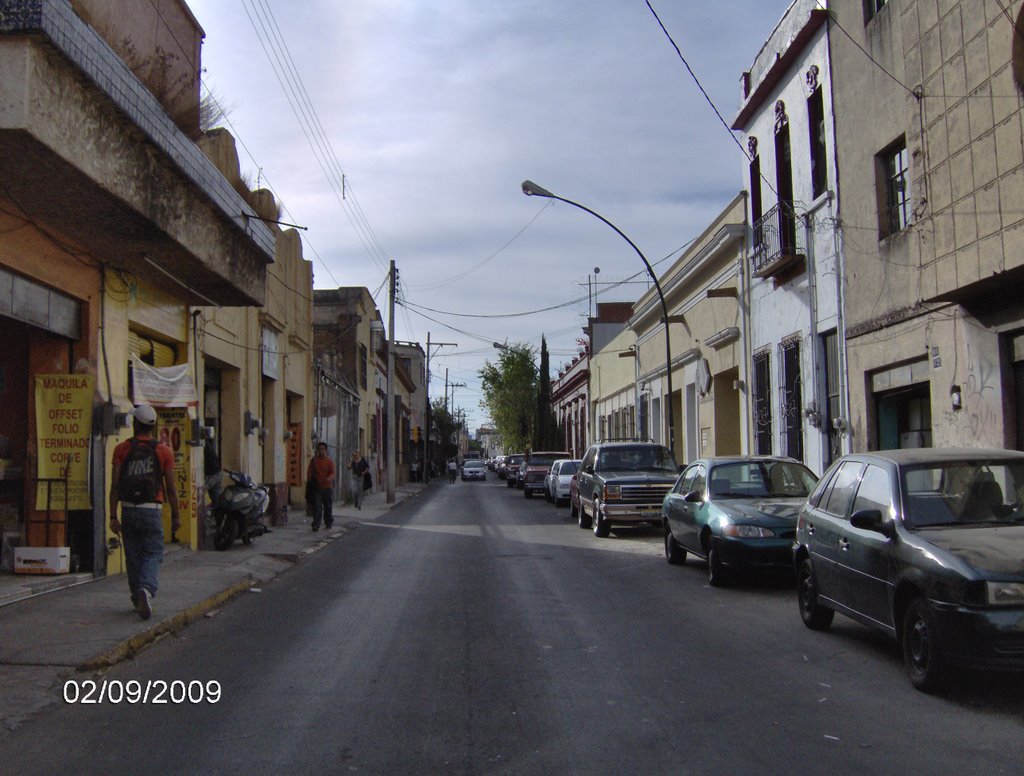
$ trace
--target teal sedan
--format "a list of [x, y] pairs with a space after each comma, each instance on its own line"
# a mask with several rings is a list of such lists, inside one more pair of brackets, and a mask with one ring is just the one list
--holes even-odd
[[709, 583], [714, 586], [726, 585], [732, 572], [739, 568], [773, 567], [791, 570], [798, 512], [817, 482], [815, 475], [803, 464], [791, 458], [762, 456], [705, 458], [694, 461], [682, 471], [662, 505], [665, 557], [670, 564], [683, 564], [688, 552], [707, 561]]

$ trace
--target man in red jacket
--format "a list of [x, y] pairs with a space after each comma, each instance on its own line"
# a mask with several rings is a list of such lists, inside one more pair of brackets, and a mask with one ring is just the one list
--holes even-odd
[[[159, 571], [163, 556], [163, 535], [162, 512], [164, 499], [170, 504], [172, 533], [180, 528], [179, 506], [174, 476], [174, 457], [170, 448], [152, 437], [158, 417], [152, 406], [144, 404], [134, 408], [134, 437], [117, 444], [113, 454], [109, 508], [110, 531], [122, 538], [128, 581], [133, 605], [142, 619], [148, 620], [152, 613], [151, 600], [158, 590]], [[121, 520], [117, 516], [117, 504], [121, 502]]]
[[315, 456], [311, 459], [306, 480], [314, 482], [313, 503], [313, 519], [312, 530], [318, 532], [322, 519], [326, 528], [330, 529], [333, 525], [332, 502], [336, 471], [335, 464], [328, 454], [327, 443], [321, 442], [317, 445]]

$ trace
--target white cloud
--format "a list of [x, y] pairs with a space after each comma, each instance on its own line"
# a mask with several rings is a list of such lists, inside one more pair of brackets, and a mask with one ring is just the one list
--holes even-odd
[[[547, 209], [521, 237], [474, 271], [536, 215], [545, 201], [522, 196], [518, 186], [525, 177], [596, 210], [620, 226], [654, 262], [699, 233], [744, 184], [741, 153], [704, 100], [645, 4], [618, 0], [515, 1], [475, 0], [312, 0], [308, 2], [192, 0], [188, 3], [208, 34], [202, 52], [207, 82], [231, 110], [230, 123], [256, 162], [239, 146], [244, 168], [268, 181], [298, 222], [308, 227], [306, 257], [313, 260], [317, 286], [364, 285], [375, 291], [384, 278], [382, 257], [363, 246], [376, 240], [397, 263], [410, 302], [439, 309], [474, 313], [528, 311], [586, 296], [586, 276], [601, 265], [603, 278], [622, 278], [644, 269], [627, 244], [594, 218], [561, 203]], [[724, 0], [716, 4], [652, 2], [727, 121], [737, 109], [740, 76], [785, 10], [789, 0]], [[373, 231], [360, 239], [314, 157], [246, 13], [265, 18], [269, 6], [334, 151], [345, 170], [349, 210], [357, 204]], [[511, 319], [434, 318], [489, 340], [538, 342], [542, 332], [565, 332], [549, 339], [551, 350], [573, 351], [583, 322], [576, 305], [553, 312]], [[495, 358], [476, 341], [403, 310], [396, 330], [400, 339], [459, 341], [462, 355], [441, 354], [433, 365], [454, 370], [468, 387], [456, 393], [474, 424], [481, 420], [476, 374], [485, 357]], [[436, 369], [431, 393], [439, 393]]]

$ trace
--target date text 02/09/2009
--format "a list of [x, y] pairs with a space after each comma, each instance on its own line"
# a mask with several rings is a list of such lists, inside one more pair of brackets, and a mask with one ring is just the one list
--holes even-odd
[[152, 704], [156, 705], [171, 704], [214, 704], [220, 701], [222, 691], [220, 683], [215, 680], [202, 681], [166, 680], [130, 680], [126, 682], [119, 680], [80, 680], [69, 679], [63, 684], [63, 701], [69, 704], [100, 704], [105, 703]]

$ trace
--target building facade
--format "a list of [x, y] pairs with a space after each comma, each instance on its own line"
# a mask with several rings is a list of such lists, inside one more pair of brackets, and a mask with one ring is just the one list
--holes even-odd
[[[0, 440], [3, 475], [0, 501], [4, 538], [27, 546], [70, 546], [74, 567], [97, 574], [120, 570], [120, 556], [108, 554], [106, 509], [112, 448], [128, 435], [126, 412], [141, 399], [158, 405], [177, 459], [183, 526], [175, 537], [165, 525], [167, 537], [195, 548], [200, 546], [202, 455], [193, 455], [201, 423], [197, 382], [201, 377], [193, 313], [203, 306], [264, 305], [268, 267], [277, 254], [276, 236], [198, 146], [198, 79], [201, 30], [184, 3], [138, 4], [20, 0], [0, 3], [0, 290], [0, 334], [3, 338]], [[164, 71], [180, 88], [163, 90], [151, 67], [172, 39], [182, 42], [181, 55], [168, 62]], [[131, 44], [137, 58], [130, 62], [113, 48], [135, 29], [122, 26], [126, 19], [151, 31]], [[172, 370], [166, 393], [153, 387], [152, 368]], [[58, 414], [73, 422], [46, 423]]]
[[813, 0], [798, 0], [791, 5], [743, 77], [742, 103], [732, 128], [743, 133], [748, 156], [744, 173], [749, 192], [751, 232], [749, 263], [750, 355], [749, 399], [753, 422], [750, 451], [754, 453], [788, 455], [805, 463], [820, 474], [834, 458], [848, 450], [844, 359], [843, 268], [837, 224], [837, 160], [835, 134], [838, 113], [833, 108], [832, 84], [834, 68], [829, 55], [828, 12]]
[[854, 449], [951, 445], [1024, 447], [1024, 312], [1018, 291], [1024, 279], [1024, 160], [1022, 149], [1022, 3], [935, 2], [891, 0], [862, 8], [857, 4], [830, 3], [834, 24], [845, 32], [831, 34], [840, 177], [839, 229], [847, 267], [845, 287], [851, 413], [848, 427]]
[[629, 324], [636, 336], [635, 359], [640, 435], [669, 445], [668, 415], [662, 411], [668, 400], [667, 367], [671, 360], [675, 443], [673, 454], [679, 464], [704, 455], [733, 455], [748, 450], [749, 426], [748, 403], [744, 401], [748, 379], [746, 351], [747, 333], [747, 287], [744, 263], [747, 234], [746, 198], [740, 193], [730, 203], [659, 279], [669, 315], [671, 358], [666, 347], [664, 315], [657, 289], [652, 288], [637, 301]]

